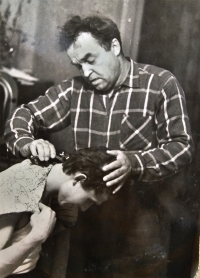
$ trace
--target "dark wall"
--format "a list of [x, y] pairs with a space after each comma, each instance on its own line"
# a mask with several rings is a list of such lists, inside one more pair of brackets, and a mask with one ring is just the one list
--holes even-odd
[[159, 0], [145, 1], [143, 24], [142, 22], [141, 38], [139, 48], [138, 61], [142, 63], [147, 63], [159, 66], [172, 72], [177, 78], [184, 89], [187, 101], [188, 111], [190, 117], [192, 129], [196, 146], [198, 147], [200, 132], [200, 127], [199, 123], [200, 119], [199, 115], [200, 87], [200, 34], [200, 1], [196, 0], [189, 1], [183, 0]]
[[180, 32], [181, 32], [181, 22], [180, 18], [184, 8], [183, 2], [185, 1], [179, 0], [172, 1], [166, 0], [162, 1], [154, 0], [145, 2], [144, 14], [142, 26], [141, 37], [138, 60], [141, 62], [153, 64], [167, 69], [173, 72], [174, 71], [176, 55], [175, 54]]
[[[141, 34], [141, 38], [139, 47], [138, 60], [141, 62], [146, 62], [160, 66], [172, 71], [178, 78], [185, 89], [200, 89], [200, 81], [198, 77], [200, 72], [200, 47], [199, 49], [200, 41], [200, 0], [194, 0], [189, 1], [185, 0], [154, 0], [148, 1], [146, 0], [144, 9], [144, 13]], [[193, 76], [193, 82], [190, 78], [192, 72]]]
[[152, 64], [166, 69], [172, 72], [177, 78], [184, 89], [187, 103], [188, 112], [190, 120], [195, 147], [196, 148], [193, 161], [190, 166], [186, 168], [183, 177], [188, 185], [189, 191], [188, 196], [188, 200], [190, 199], [192, 209], [197, 210], [199, 209], [199, 204], [200, 166], [200, 115], [199, 111], [200, 97], [200, 22], [200, 0], [194, 0], [189, 1], [183, 0], [152, 0], [150, 1], [146, 0], [144, 10], [144, 14], [141, 32], [141, 37], [137, 62]]

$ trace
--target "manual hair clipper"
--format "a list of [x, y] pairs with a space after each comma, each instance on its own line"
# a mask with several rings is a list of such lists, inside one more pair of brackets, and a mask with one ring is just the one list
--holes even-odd
[[38, 157], [39, 156], [35, 156], [31, 155], [29, 158], [33, 164], [39, 165], [42, 166], [48, 166], [49, 164], [62, 163], [66, 161], [69, 157], [69, 155], [64, 153], [64, 152], [61, 153], [55, 156], [55, 158], [51, 158], [47, 161], [40, 161]]

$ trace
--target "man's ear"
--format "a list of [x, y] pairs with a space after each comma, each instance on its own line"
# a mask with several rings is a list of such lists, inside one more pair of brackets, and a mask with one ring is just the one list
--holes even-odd
[[85, 174], [79, 173], [77, 174], [76, 174], [74, 178], [74, 182], [73, 185], [76, 186], [74, 185], [78, 182], [82, 182], [86, 180], [87, 180], [87, 176]]
[[119, 41], [115, 38], [114, 38], [111, 43], [111, 49], [115, 56], [118, 56], [119, 55], [121, 51], [121, 47]]

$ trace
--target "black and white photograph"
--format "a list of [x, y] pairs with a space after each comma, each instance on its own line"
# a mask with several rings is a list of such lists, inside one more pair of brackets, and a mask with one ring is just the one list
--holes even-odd
[[199, 242], [200, 180], [200, 0], [0, 0], [0, 232], [0, 278], [200, 278]]

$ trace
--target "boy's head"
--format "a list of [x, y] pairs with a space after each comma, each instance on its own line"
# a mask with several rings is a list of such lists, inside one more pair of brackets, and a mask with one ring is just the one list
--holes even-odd
[[113, 187], [107, 187], [105, 182], [103, 181], [103, 177], [108, 173], [102, 170], [103, 166], [112, 162], [116, 160], [116, 157], [107, 153], [105, 148], [87, 148], [79, 150], [72, 154], [70, 156], [63, 164], [63, 172], [69, 176], [73, 176], [74, 181], [72, 190], [70, 192], [71, 197], [68, 194], [68, 202], [76, 203], [83, 210], [85, 210], [94, 203], [99, 204], [107, 200], [112, 193], [114, 189]]

